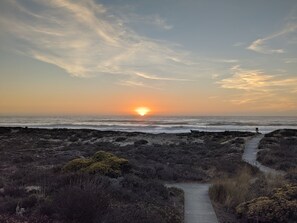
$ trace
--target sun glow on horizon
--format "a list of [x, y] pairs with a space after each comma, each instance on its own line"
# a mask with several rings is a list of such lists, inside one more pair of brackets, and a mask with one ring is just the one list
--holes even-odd
[[144, 116], [150, 112], [150, 109], [146, 107], [139, 107], [135, 109], [135, 112], [139, 114], [140, 116]]

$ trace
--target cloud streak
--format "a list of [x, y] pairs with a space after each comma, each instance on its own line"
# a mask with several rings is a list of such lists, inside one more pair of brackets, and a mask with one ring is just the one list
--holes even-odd
[[[194, 74], [202, 68], [196, 62], [192, 62], [187, 52], [177, 49], [173, 45], [159, 41], [147, 38], [138, 34], [126, 25], [124, 21], [112, 14], [108, 9], [92, 0], [74, 1], [52, 0], [34, 0], [29, 5], [20, 0], [2, 0], [0, 10], [0, 25], [2, 30], [17, 43], [16, 50], [37, 60], [54, 65], [62, 69], [71, 75], [77, 77], [90, 77], [104, 74], [117, 75], [120, 82], [140, 87], [146, 85], [142, 81], [149, 80], [163, 81], [161, 80], [183, 81], [187, 80], [186, 74]], [[153, 23], [165, 29], [173, 28], [164, 21], [160, 16], [154, 16], [148, 23]]]
[[267, 46], [266, 43], [270, 38], [261, 38], [263, 39], [258, 39], [253, 42], [252, 43], [247, 49], [260, 53], [267, 54], [279, 53], [283, 53], [285, 52], [284, 49], [272, 49]]
[[283, 53], [286, 51], [282, 48], [274, 49], [268, 46], [268, 42], [272, 40], [277, 38], [286, 36], [293, 33], [296, 33], [297, 29], [297, 24], [295, 21], [289, 23], [280, 31], [264, 38], [261, 38], [257, 39], [250, 44], [247, 48], [248, 49], [257, 52], [257, 53], [270, 54], [279, 53], [277, 54]]
[[146, 74], [144, 73], [136, 72], [136, 75], [145, 79], [153, 80], [157, 80], [172, 81], [191, 81], [187, 79], [168, 78], [166, 77], [160, 77], [152, 75]]
[[238, 65], [237, 65], [233, 67], [232, 66], [231, 71], [234, 74], [230, 77], [222, 80], [218, 82], [222, 88], [235, 89], [248, 91], [267, 92], [279, 90], [284, 90], [292, 92], [297, 89], [297, 77], [288, 77], [269, 75], [260, 70], [253, 70], [243, 69]]
[[133, 24], [148, 25], [159, 28], [160, 29], [166, 30], [170, 30], [173, 29], [173, 25], [169, 24], [168, 23], [166, 20], [158, 15], [139, 15], [128, 10], [122, 10], [124, 11], [118, 10], [112, 10], [112, 11], [116, 16], [119, 20], [118, 21], [123, 24]]
[[242, 91], [243, 92], [237, 95], [236, 92], [230, 102], [240, 105], [245, 104], [256, 104], [261, 107], [285, 107], [286, 104], [288, 108], [297, 108], [296, 96], [297, 90], [297, 77], [286, 77], [278, 75], [271, 75], [267, 74], [260, 70], [255, 70], [243, 69], [238, 65], [231, 68], [232, 77], [227, 78], [223, 79], [217, 82], [222, 88], [229, 89], [233, 89]]

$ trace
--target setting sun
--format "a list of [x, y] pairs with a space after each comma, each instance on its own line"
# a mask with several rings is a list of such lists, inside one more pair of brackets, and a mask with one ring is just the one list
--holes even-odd
[[146, 107], [139, 107], [135, 109], [135, 112], [139, 114], [140, 116], [144, 116], [151, 111], [150, 110], [150, 109]]

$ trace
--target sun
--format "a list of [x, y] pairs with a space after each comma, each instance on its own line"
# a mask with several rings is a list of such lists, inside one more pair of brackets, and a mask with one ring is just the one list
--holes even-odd
[[150, 112], [150, 109], [146, 107], [139, 107], [135, 109], [135, 112], [139, 114], [140, 116], [144, 116]]

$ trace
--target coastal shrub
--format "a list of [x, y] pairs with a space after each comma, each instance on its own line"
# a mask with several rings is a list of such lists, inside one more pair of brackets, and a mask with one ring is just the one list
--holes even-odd
[[37, 208], [37, 213], [41, 215], [42, 216], [52, 216], [55, 212], [56, 207], [54, 207], [52, 200], [48, 199], [43, 199], [39, 204]]
[[112, 168], [117, 169], [124, 169], [130, 165], [127, 164], [129, 164], [128, 160], [121, 158], [120, 158], [116, 156], [113, 156], [108, 159], [104, 160], [104, 162], [112, 167]]
[[4, 187], [4, 193], [6, 196], [15, 197], [20, 197], [24, 196], [26, 192], [24, 188], [25, 187], [21, 187], [14, 185], [8, 185]]
[[31, 157], [33, 156], [27, 155], [23, 155], [13, 158], [13, 162], [16, 163], [29, 163], [34, 161], [35, 160]]
[[38, 200], [38, 199], [36, 195], [33, 194], [29, 196], [22, 199], [20, 203], [20, 205], [21, 207], [26, 209], [34, 207], [37, 204]]
[[67, 163], [64, 167], [63, 169], [66, 171], [78, 171], [82, 169], [87, 167], [93, 163], [93, 160], [91, 159], [82, 158], [78, 158], [73, 160], [72, 160]]
[[131, 205], [116, 207], [111, 210], [107, 215], [105, 221], [105, 222], [110, 223], [167, 223], [165, 219], [161, 216], [156, 207], [146, 204], [131, 204]]
[[175, 208], [166, 206], [161, 208], [152, 204], [144, 203], [138, 203], [136, 204], [132, 204], [127, 206], [123, 206], [117, 207], [111, 210], [106, 217], [105, 222], [110, 223], [181, 223], [182, 219], [179, 213]]
[[287, 178], [290, 182], [297, 183], [297, 167], [289, 169], [286, 175], [286, 180]]
[[286, 172], [293, 168], [297, 167], [297, 130], [279, 130], [265, 135], [265, 137], [261, 140], [259, 148], [261, 149], [257, 156], [257, 160], [263, 164], [278, 170], [286, 171]]
[[10, 197], [6, 197], [4, 198], [0, 198], [0, 216], [5, 213], [8, 214], [13, 214], [15, 213], [18, 202], [18, 199], [17, 199]]
[[148, 144], [148, 141], [143, 139], [139, 140], [138, 140], [134, 142], [134, 146], [139, 146]]
[[118, 176], [123, 173], [129, 171], [130, 167], [128, 160], [121, 158], [118, 157], [111, 153], [103, 151], [98, 151], [90, 158], [79, 158], [69, 161], [63, 168], [64, 171], [73, 172], [78, 172], [94, 174], [98, 173], [104, 175], [106, 175], [114, 177]]
[[119, 137], [114, 140], [117, 142], [122, 142], [126, 140], [128, 138], [124, 137]]
[[95, 218], [98, 219], [102, 218], [106, 211], [109, 205], [109, 200], [101, 188], [91, 184], [83, 184], [81, 185], [70, 185], [63, 188], [59, 190], [54, 198], [53, 202], [53, 206], [60, 217], [66, 221], [86, 223], [93, 223]]
[[285, 137], [288, 137], [297, 136], [297, 131], [294, 129], [285, 129], [281, 131], [281, 135]]
[[98, 162], [100, 161], [104, 161], [108, 160], [113, 157], [116, 156], [111, 153], [103, 151], [99, 151], [95, 153], [92, 158], [93, 160]]
[[259, 197], [255, 199], [245, 202], [241, 204], [236, 207], [236, 211], [238, 215], [247, 219], [251, 221], [264, 222], [297, 222], [297, 184], [287, 184], [282, 187], [275, 189], [271, 195]]
[[9, 180], [13, 182], [14, 185], [19, 185], [32, 184], [32, 185], [39, 181], [41, 180], [39, 179], [45, 178], [43, 177], [51, 171], [47, 169], [43, 171], [42, 171], [32, 164], [28, 165], [21, 165], [10, 175]]
[[[147, 180], [142, 179], [134, 175], [126, 175], [125, 177], [120, 183], [122, 187], [128, 190], [130, 190], [144, 198], [148, 199], [146, 201], [154, 200], [158, 197], [162, 198], [162, 200], [167, 200], [169, 197], [169, 193], [166, 187], [161, 183], [157, 181]], [[147, 194], [151, 194], [148, 197]]]
[[93, 163], [87, 167], [83, 169], [83, 171], [89, 173], [93, 174], [98, 173], [105, 175], [112, 174], [118, 174], [121, 172], [118, 170], [116, 170], [110, 167], [111, 166], [103, 162], [95, 162]]
[[252, 180], [249, 187], [248, 198], [246, 199], [250, 200], [258, 197], [265, 196], [269, 195], [275, 188], [278, 188], [282, 186], [286, 183], [286, 181], [283, 176], [265, 175], [261, 175], [255, 179]]
[[161, 216], [165, 219], [166, 223], [179, 223], [183, 222], [183, 219], [177, 209], [171, 207], [165, 206], [160, 212]]
[[7, 215], [0, 215], [0, 222], [3, 223], [52, 223], [52, 221], [47, 218], [48, 217], [42, 216], [25, 216]]

